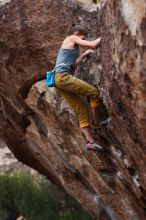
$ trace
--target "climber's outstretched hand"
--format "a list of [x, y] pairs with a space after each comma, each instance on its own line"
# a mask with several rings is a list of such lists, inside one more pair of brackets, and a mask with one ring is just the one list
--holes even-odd
[[88, 49], [88, 51], [87, 49], [83, 55], [84, 55], [85, 58], [87, 56], [95, 53], [92, 49]]

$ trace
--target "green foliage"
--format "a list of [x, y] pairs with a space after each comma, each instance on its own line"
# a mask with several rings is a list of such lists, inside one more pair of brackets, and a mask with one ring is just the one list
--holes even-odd
[[65, 193], [58, 190], [55, 186], [51, 184], [46, 180], [42, 178], [37, 178], [27, 174], [14, 173], [12, 176], [6, 174], [0, 176], [0, 219], [5, 219], [9, 212], [16, 209], [25, 216], [26, 220], [81, 220], [79, 219], [86, 220], [93, 220], [81, 207], [77, 202]]

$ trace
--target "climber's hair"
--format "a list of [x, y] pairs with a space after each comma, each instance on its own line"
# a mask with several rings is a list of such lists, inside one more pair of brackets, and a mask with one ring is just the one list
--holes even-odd
[[75, 25], [70, 29], [69, 33], [72, 34], [76, 32], [79, 32], [80, 35], [83, 35], [87, 37], [88, 33], [86, 29], [86, 28], [81, 25]]

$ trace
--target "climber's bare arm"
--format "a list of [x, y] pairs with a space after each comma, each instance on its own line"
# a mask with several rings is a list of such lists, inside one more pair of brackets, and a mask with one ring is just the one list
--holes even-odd
[[86, 56], [83, 54], [82, 54], [77, 58], [75, 66], [78, 66]]
[[76, 62], [76, 66], [78, 66], [84, 59], [86, 57], [89, 55], [94, 53], [94, 51], [90, 49], [89, 49], [85, 51], [86, 52], [82, 54], [77, 58]]
[[72, 35], [70, 36], [65, 38], [65, 40], [63, 42], [61, 47], [63, 48], [70, 49], [74, 49], [76, 44], [77, 45], [78, 45], [82, 47], [86, 47], [90, 49], [97, 49], [99, 44], [100, 44], [101, 38], [101, 37], [93, 41], [89, 41], [83, 40], [80, 38], [74, 35]]
[[93, 41], [89, 41], [83, 40], [76, 36], [73, 36], [74, 45], [75, 44], [76, 44], [80, 46], [85, 47], [92, 49], [97, 49], [99, 44], [100, 44], [101, 38], [101, 37]]

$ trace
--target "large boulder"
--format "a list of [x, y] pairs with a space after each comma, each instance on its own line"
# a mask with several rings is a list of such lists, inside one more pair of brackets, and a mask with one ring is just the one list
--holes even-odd
[[[97, 12], [95, 3], [85, 1], [82, 6], [82, 1], [42, 1], [14, 0], [1, 6], [0, 11], [0, 52], [1, 56], [0, 65], [0, 135], [14, 154], [20, 161], [37, 170], [63, 190], [65, 190], [79, 201], [86, 210], [96, 219], [144, 220], [146, 213], [145, 152], [146, 142], [145, 133], [146, 129], [145, 116], [146, 109], [145, 88], [145, 13], [145, 1], [120, 0], [102, 1]], [[44, 79], [46, 70], [53, 67], [58, 49], [62, 41], [72, 24], [77, 22], [86, 25], [92, 36], [103, 35], [100, 50], [92, 57], [85, 61], [83, 65], [78, 68], [77, 76], [99, 87], [105, 107], [110, 117], [109, 126], [99, 131], [93, 130], [95, 137], [103, 144], [107, 151], [107, 155], [101, 155], [94, 153], [88, 153], [84, 151], [85, 140], [78, 125], [78, 121], [74, 113], [54, 88], [50, 89], [46, 87]]]

